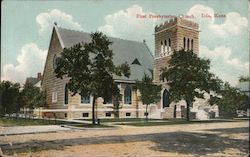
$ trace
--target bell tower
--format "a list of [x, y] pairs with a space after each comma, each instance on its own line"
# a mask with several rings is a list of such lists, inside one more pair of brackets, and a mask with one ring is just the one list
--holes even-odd
[[161, 69], [167, 67], [170, 58], [173, 53], [174, 49], [175, 50], [177, 51], [182, 49], [189, 50], [193, 50], [193, 52], [198, 54], [199, 50], [199, 26], [198, 24], [188, 20], [181, 18], [175, 18], [158, 25], [155, 26], [155, 49], [154, 70], [154, 81], [160, 83], [160, 79]]

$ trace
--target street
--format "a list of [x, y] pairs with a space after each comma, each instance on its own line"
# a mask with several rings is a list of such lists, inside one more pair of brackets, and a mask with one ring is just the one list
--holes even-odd
[[189, 124], [165, 126], [136, 127], [128, 126], [122, 126], [118, 129], [112, 129], [104, 130], [100, 129], [78, 130], [72, 129], [72, 130], [49, 133], [28, 134], [4, 136], [0, 136], [0, 144], [2, 151], [11, 154], [15, 153], [19, 156], [27, 156], [27, 155], [48, 157], [53, 156], [103, 156], [134, 156], [194, 156], [246, 156], [249, 152], [249, 126], [248, 121], [243, 121], [241, 122], [225, 122], [201, 124]]

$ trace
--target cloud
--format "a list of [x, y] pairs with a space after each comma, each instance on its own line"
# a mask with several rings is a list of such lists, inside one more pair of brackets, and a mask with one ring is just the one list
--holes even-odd
[[[198, 23], [199, 23], [200, 27], [201, 30], [206, 32], [208, 34], [213, 34], [213, 37], [225, 38], [226, 37], [229, 35], [237, 35], [239, 34], [241, 29], [246, 28], [247, 28], [248, 24], [248, 22], [247, 18], [241, 16], [239, 13], [235, 12], [231, 12], [227, 13], [223, 23], [219, 24], [216, 24], [215, 22], [215, 18], [217, 17], [213, 16], [217, 13], [213, 10], [213, 8], [206, 6], [198, 4], [192, 7], [187, 11], [187, 15], [194, 15], [195, 17], [195, 19], [191, 19]], [[210, 16], [210, 18], [207, 17]]]
[[[155, 14], [152, 12], [145, 12], [141, 6], [137, 5], [132, 5], [134, 6], [131, 6], [125, 10], [121, 10], [115, 13], [105, 16], [104, 21], [105, 19], [105, 24], [99, 27], [98, 30], [108, 35], [117, 37], [122, 38], [134, 40], [141, 41], [146, 38], [146, 41], [151, 41], [147, 43], [153, 43], [153, 37], [152, 33], [154, 32], [154, 28], [156, 24], [156, 20], [147, 18], [143, 19], [137, 18], [137, 14], [144, 15]], [[148, 32], [150, 33], [145, 33]]]
[[248, 22], [247, 18], [243, 17], [238, 13], [234, 12], [231, 12], [226, 15], [226, 17], [225, 22], [222, 24], [213, 24], [209, 25], [209, 28], [215, 32], [218, 36], [223, 37], [228, 34], [232, 34], [235, 35], [239, 34], [240, 30], [247, 27], [248, 26]]
[[[198, 4], [196, 5], [195, 5], [188, 10], [187, 15], [192, 15], [196, 18], [193, 19], [191, 18], [187, 20], [192, 20], [198, 23], [199, 23], [202, 28], [214, 23], [214, 12], [213, 8], [208, 7], [203, 5]], [[212, 17], [210, 18], [204, 18], [205, 15], [208, 15]]]
[[28, 43], [21, 48], [20, 53], [17, 58], [17, 65], [11, 64], [5, 64], [3, 67], [3, 80], [11, 80], [9, 81], [24, 83], [25, 79], [30, 76], [34, 76], [39, 72], [43, 72], [43, 68], [45, 64], [46, 54], [47, 54], [47, 50], [43, 50], [38, 47], [35, 43]]
[[217, 47], [212, 50], [211, 51], [208, 47], [201, 45], [200, 48], [200, 55], [201, 57], [205, 57], [211, 60], [211, 64], [212, 70], [216, 74], [221, 78], [226, 81], [230, 82], [232, 85], [236, 85], [238, 81], [238, 77], [242, 75], [247, 75], [249, 71], [249, 62], [243, 62], [239, 59], [234, 57], [232, 57], [232, 52], [231, 48], [223, 46], [221, 46]]
[[36, 17], [36, 21], [39, 25], [39, 34], [42, 35], [50, 33], [51, 30], [54, 23], [55, 22], [57, 22], [59, 26], [65, 27], [73, 29], [81, 30], [83, 29], [81, 25], [78, 22], [74, 21], [72, 16], [57, 9], [54, 9], [49, 12], [45, 12], [41, 13]]

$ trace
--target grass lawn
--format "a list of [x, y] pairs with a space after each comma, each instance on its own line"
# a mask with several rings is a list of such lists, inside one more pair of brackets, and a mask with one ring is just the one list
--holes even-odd
[[35, 119], [30, 119], [26, 118], [28, 119], [21, 118], [5, 117], [1, 117], [0, 120], [0, 126], [6, 127], [15, 126], [22, 126], [39, 125], [55, 125], [53, 124], [59, 125], [66, 124], [70, 124], [72, 123], [61, 121], [57, 121], [59, 120], [55, 121], [54, 119], [49, 120]]
[[114, 126], [102, 125], [103, 124], [98, 125], [90, 124], [70, 124], [70, 126], [76, 127], [89, 128], [114, 128]]
[[144, 122], [138, 122], [122, 123], [118, 124], [118, 125], [122, 125], [139, 126], [151, 126], [162, 125], [166, 125], [183, 124], [191, 124], [206, 123], [210, 123], [227, 122], [232, 122], [243, 121], [241, 120], [222, 120], [216, 119], [218, 120], [214, 119], [216, 120], [194, 120], [190, 121], [182, 120], [172, 120], [157, 122], [159, 121], [155, 122], [151, 121], [147, 122], [143, 121]]
[[69, 122], [57, 120], [56, 121], [53, 119], [49, 120], [35, 119], [29, 119], [8, 117], [0, 117], [0, 126], [6, 127], [17, 126], [24, 126], [41, 125], [67, 125], [75, 127], [93, 128], [110, 128], [114, 126], [100, 125], [86, 124], [74, 122]]
[[[101, 124], [102, 123], [115, 122], [144, 122], [145, 120], [145, 118], [102, 118], [104, 119], [100, 119]], [[157, 119], [149, 119], [149, 121], [157, 121], [162, 120], [160, 121], [165, 121], [167, 120]], [[80, 120], [92, 121], [92, 119], [77, 119]]]

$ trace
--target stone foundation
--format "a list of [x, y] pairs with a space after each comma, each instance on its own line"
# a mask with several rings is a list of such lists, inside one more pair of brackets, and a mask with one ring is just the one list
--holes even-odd
[[[42, 116], [48, 118], [55, 118], [55, 117], [59, 119], [91, 119], [92, 117], [92, 111], [70, 111], [66, 112], [43, 112]], [[119, 111], [119, 118], [145, 118], [145, 111], [139, 110], [141, 111]], [[113, 118], [115, 117], [113, 112], [111, 111], [97, 111], [97, 118]]]

